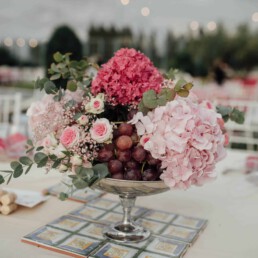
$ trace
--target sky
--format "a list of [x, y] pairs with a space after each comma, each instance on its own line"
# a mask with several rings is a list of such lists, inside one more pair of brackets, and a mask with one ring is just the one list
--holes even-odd
[[[210, 21], [223, 22], [229, 30], [233, 30], [239, 24], [244, 22], [249, 24], [253, 28], [258, 28], [258, 22], [252, 22], [251, 18], [253, 13], [258, 12], [258, 0], [0, 0], [0, 41], [7, 37], [16, 38], [21, 37], [26, 39], [33, 38], [42, 41], [47, 41], [56, 26], [66, 24], [70, 25], [81, 39], [86, 41], [87, 31], [90, 25], [103, 25], [107, 27], [114, 25], [120, 28], [126, 26], [130, 26], [136, 34], [143, 30], [147, 34], [153, 31], [157, 31], [157, 37], [164, 38], [166, 30], [172, 30], [176, 35], [184, 33], [189, 29], [189, 25], [191, 21], [195, 21], [205, 28]], [[140, 10], [144, 7], [148, 7], [150, 12], [149, 16], [143, 16]], [[121, 1], [130, 2], [126, 5], [122, 5]]]

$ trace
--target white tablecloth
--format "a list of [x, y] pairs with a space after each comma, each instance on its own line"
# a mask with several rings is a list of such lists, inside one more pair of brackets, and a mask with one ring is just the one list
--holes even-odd
[[[207, 227], [194, 244], [186, 253], [185, 258], [258, 258], [258, 181], [255, 174], [248, 176], [241, 173], [247, 152], [229, 151], [226, 159], [218, 164], [217, 168], [219, 175], [217, 180], [202, 187], [194, 187], [186, 191], [171, 191], [161, 194], [137, 199], [137, 205], [169, 211], [176, 213], [208, 219], [209, 222]], [[67, 201], [63, 202], [52, 196], [48, 201], [32, 209], [20, 207], [18, 211], [8, 216], [0, 215], [0, 258], [36, 258], [67, 257], [67, 256], [36, 247], [20, 242], [21, 237], [29, 233], [62, 215], [80, 206], [82, 204], [71, 201]], [[47, 175], [41, 170], [35, 168], [29, 174], [11, 182], [10, 187], [40, 191], [58, 182], [61, 176], [55, 172], [51, 172]], [[222, 175], [222, 171], [228, 168], [235, 168], [239, 169]], [[0, 169], [4, 169], [8, 168], [8, 163], [0, 163]], [[113, 199], [118, 197], [111, 195], [106, 196]]]

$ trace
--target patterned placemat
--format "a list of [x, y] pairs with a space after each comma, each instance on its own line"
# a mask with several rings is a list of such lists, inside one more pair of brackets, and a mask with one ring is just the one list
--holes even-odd
[[[86, 189], [88, 190], [83, 189], [74, 191], [72, 195], [67, 199], [71, 200], [76, 201], [83, 203], [87, 203], [87, 202], [97, 198], [105, 194], [106, 193], [96, 190], [92, 190], [89, 188]], [[58, 183], [58, 184], [52, 186], [44, 191], [47, 195], [48, 194], [55, 196], [58, 196], [61, 192], [65, 192], [67, 191], [67, 187], [66, 185], [62, 183]]]
[[177, 258], [182, 257], [189, 248], [196, 240], [207, 224], [207, 220], [203, 219], [190, 217], [158, 210], [154, 210], [136, 206], [133, 210], [133, 215], [136, 220], [151, 231], [152, 235], [148, 240], [134, 244], [119, 244], [103, 238], [102, 231], [105, 226], [113, 222], [117, 222], [122, 219], [122, 209], [119, 203], [102, 197], [95, 199], [65, 215], [60, 217], [35, 231], [23, 237], [21, 241], [74, 257], [107, 258], [166, 258], [170, 257]]

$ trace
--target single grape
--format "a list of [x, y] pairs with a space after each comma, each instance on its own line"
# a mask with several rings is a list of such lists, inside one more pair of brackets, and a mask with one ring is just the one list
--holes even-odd
[[138, 181], [142, 180], [142, 177], [140, 169], [129, 169], [131, 170], [127, 170], [124, 174], [124, 178], [127, 180], [134, 180]]
[[106, 162], [112, 159], [113, 157], [114, 159], [114, 155], [113, 151], [105, 149], [105, 148], [101, 149], [100, 149], [98, 153], [98, 158], [97, 156], [98, 161], [102, 162]]
[[114, 151], [115, 146], [114, 145], [113, 143], [108, 143], [110, 144], [104, 144], [103, 147], [104, 148], [107, 150]]
[[131, 148], [133, 143], [130, 137], [126, 135], [121, 135], [123, 136], [119, 136], [116, 141], [116, 145], [118, 149], [122, 150], [126, 150]]
[[115, 139], [119, 137], [120, 135], [118, 129], [114, 129], [113, 132], [113, 139]]
[[126, 135], [131, 136], [133, 132], [133, 126], [131, 124], [125, 123], [123, 123], [119, 125], [118, 130], [119, 134], [122, 135]]
[[122, 162], [127, 162], [131, 160], [131, 152], [128, 148], [128, 150], [123, 150], [125, 151], [118, 150], [116, 154], [118, 160], [120, 160]]
[[137, 146], [133, 149], [132, 156], [136, 161], [137, 161], [141, 163], [142, 162], [146, 159], [147, 152], [146, 151], [142, 146]]
[[154, 181], [158, 178], [159, 174], [158, 174], [157, 170], [153, 169], [154, 168], [151, 168], [144, 170], [142, 176], [143, 180], [146, 181]]
[[160, 164], [161, 161], [158, 159], [153, 158], [151, 154], [151, 153], [148, 152], [147, 155], [146, 159], [148, 164], [151, 165], [156, 165]]
[[134, 109], [130, 110], [127, 116], [127, 119], [130, 120], [131, 120], [138, 111], [137, 109]]
[[119, 172], [120, 173], [112, 174], [112, 178], [115, 179], [123, 180], [124, 178], [124, 177], [123, 173]]
[[108, 163], [108, 168], [110, 173], [112, 174], [121, 173], [119, 172], [123, 171], [123, 166], [122, 162], [116, 159], [112, 159], [114, 160], [110, 160]]
[[125, 166], [126, 170], [135, 169], [140, 167], [140, 164], [134, 160], [129, 160], [131, 161], [126, 162]]

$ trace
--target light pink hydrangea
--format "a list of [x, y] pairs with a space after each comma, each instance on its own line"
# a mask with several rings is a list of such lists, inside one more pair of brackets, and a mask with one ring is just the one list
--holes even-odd
[[160, 178], [171, 188], [177, 188], [186, 189], [192, 185], [202, 185], [203, 183], [216, 177], [215, 169], [215, 164], [225, 156], [224, 141], [224, 136], [220, 128], [218, 121], [219, 116], [214, 110], [198, 104], [188, 99], [179, 98], [166, 104], [166, 106], [158, 107], [146, 116], [141, 113], [137, 113], [131, 121], [136, 127], [138, 135], [142, 137], [148, 135], [148, 141], [144, 144], [144, 148], [149, 151], [154, 158], [161, 160], [164, 171]]
[[116, 52], [114, 57], [110, 59], [107, 63], [102, 66], [92, 84], [91, 90], [94, 95], [98, 93], [104, 93], [108, 101], [114, 105], [134, 105], [139, 103], [144, 92], [150, 89], [152, 89], [159, 92], [161, 88], [161, 84], [163, 80], [162, 76], [149, 59], [145, 55], [134, 49], [128, 49], [124, 48]]
[[64, 110], [62, 106], [61, 102], [54, 101], [53, 96], [49, 95], [45, 95], [41, 100], [33, 103], [27, 111], [27, 115], [29, 118], [29, 126], [31, 130], [35, 144], [39, 144], [48, 134], [53, 133], [59, 133], [63, 126], [63, 114]]

